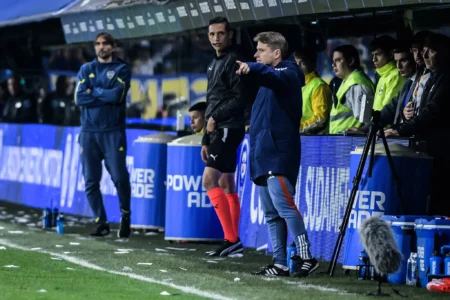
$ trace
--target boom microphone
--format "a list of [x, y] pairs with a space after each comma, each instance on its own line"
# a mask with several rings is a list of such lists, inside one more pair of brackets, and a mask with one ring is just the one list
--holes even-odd
[[396, 244], [391, 227], [383, 220], [379, 217], [371, 217], [362, 222], [360, 229], [360, 234], [361, 242], [369, 257], [371, 262], [374, 266], [377, 273], [381, 275], [395, 273], [400, 268], [402, 256]]

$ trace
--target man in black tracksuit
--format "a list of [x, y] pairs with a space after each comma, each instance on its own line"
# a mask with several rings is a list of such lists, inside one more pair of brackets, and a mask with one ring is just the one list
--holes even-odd
[[85, 64], [81, 67], [77, 77], [77, 84], [75, 94], [75, 103], [81, 107], [81, 133], [79, 139], [81, 150], [81, 157], [86, 195], [95, 216], [98, 227], [91, 235], [96, 236], [104, 236], [110, 234], [110, 228], [108, 224], [99, 184], [102, 176], [102, 159], [117, 189], [122, 214], [120, 227], [118, 234], [118, 238], [128, 238], [130, 234], [130, 206], [131, 192], [129, 174], [126, 165], [126, 152], [127, 148], [125, 130], [126, 104], [126, 97], [130, 84], [131, 73], [128, 64], [112, 55], [115, 43], [113, 37], [108, 33], [99, 33], [95, 40], [95, 49], [97, 58], [91, 62]]
[[236, 152], [245, 135], [245, 114], [247, 98], [241, 89], [242, 85], [240, 76], [236, 74], [237, 67], [236, 62], [239, 58], [231, 47], [232, 32], [226, 18], [218, 17], [211, 20], [208, 30], [209, 40], [216, 52], [216, 56], [208, 67], [207, 74], [208, 78], [207, 99], [207, 108], [205, 114], [206, 128], [202, 142], [201, 158], [207, 164], [203, 174], [203, 184], [220, 220], [224, 233], [224, 243], [217, 250], [206, 252], [207, 256], [225, 256], [243, 252], [243, 247], [238, 236], [238, 228], [240, 212], [240, 202], [235, 189], [234, 174], [236, 170]]

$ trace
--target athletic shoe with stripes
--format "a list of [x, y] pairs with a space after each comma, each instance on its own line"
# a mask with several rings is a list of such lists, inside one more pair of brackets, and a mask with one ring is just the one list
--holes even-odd
[[241, 253], [242, 255], [244, 248], [239, 238], [238, 241], [234, 243], [231, 242], [227, 240], [224, 240], [224, 242], [218, 249], [211, 251], [206, 252], [204, 256], [226, 256]]
[[314, 271], [319, 267], [319, 263], [318, 262], [315, 258], [307, 259], [302, 259], [300, 256], [296, 255], [292, 257], [291, 256], [291, 260], [294, 260], [296, 263], [294, 271], [292, 275], [294, 277], [305, 277], [312, 273]]
[[268, 276], [270, 277], [275, 276], [284, 277], [288, 277], [290, 276], [289, 269], [285, 270], [275, 265], [270, 265], [263, 267], [258, 271], [251, 274], [255, 275]]

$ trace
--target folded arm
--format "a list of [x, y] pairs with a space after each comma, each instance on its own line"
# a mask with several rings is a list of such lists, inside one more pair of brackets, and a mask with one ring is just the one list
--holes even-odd
[[117, 77], [114, 81], [112, 88], [108, 88], [96, 87], [94, 88], [92, 93], [94, 98], [106, 103], [118, 104], [124, 101], [127, 92], [130, 86], [131, 72], [128, 66], [122, 68]]
[[82, 66], [77, 76], [77, 80], [76, 87], [74, 95], [74, 100], [76, 105], [82, 106], [86, 106], [91, 107], [105, 105], [99, 100], [94, 98], [92, 94], [92, 89], [89, 85], [89, 81], [85, 71], [85, 66]]

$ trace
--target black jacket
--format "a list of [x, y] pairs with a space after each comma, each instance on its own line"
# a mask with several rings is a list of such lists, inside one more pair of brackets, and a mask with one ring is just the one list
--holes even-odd
[[403, 136], [410, 136], [415, 135], [416, 138], [422, 139], [428, 141], [428, 151], [430, 155], [442, 154], [447, 153], [450, 146], [450, 124], [448, 120], [448, 113], [450, 109], [450, 71], [438, 71], [432, 73], [430, 78], [427, 82], [424, 92], [422, 96], [418, 115], [409, 120], [406, 120], [398, 129], [399, 134]]
[[[211, 116], [216, 122], [216, 128], [243, 128], [249, 120], [250, 116], [248, 112], [250, 107], [249, 103], [254, 97], [252, 94], [253, 88], [248, 88], [240, 76], [235, 73], [239, 69], [236, 60], [245, 61], [233, 48], [227, 48], [220, 56], [216, 56], [208, 66], [207, 72], [208, 82], [207, 93], [206, 97], [207, 101], [207, 108], [205, 114], [206, 123]], [[209, 145], [209, 137], [205, 129], [205, 134], [202, 143], [204, 145]]]
[[384, 106], [381, 112], [380, 123], [382, 127], [389, 125], [393, 125], [394, 128], [398, 127], [401, 123], [400, 122], [402, 118], [402, 113], [403, 105], [405, 98], [412, 88], [414, 88], [416, 81], [409, 79], [404, 85], [402, 89], [397, 96], [392, 99], [386, 106]]

